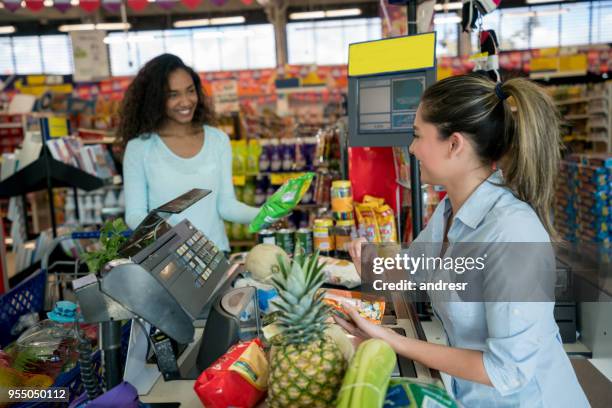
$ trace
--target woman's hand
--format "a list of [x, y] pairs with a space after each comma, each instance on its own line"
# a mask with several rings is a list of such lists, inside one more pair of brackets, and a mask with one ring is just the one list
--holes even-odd
[[350, 242], [348, 249], [349, 249], [349, 253], [359, 275], [361, 276], [361, 262], [362, 264], [361, 254], [362, 244], [369, 242], [364, 238], [359, 238]]
[[371, 338], [376, 338], [386, 340], [393, 333], [391, 330], [375, 324], [362, 317], [356, 309], [349, 305], [343, 303], [342, 306], [350, 320], [346, 320], [334, 314], [333, 316], [336, 323], [344, 329], [350, 334], [357, 337], [361, 340], [365, 340]]

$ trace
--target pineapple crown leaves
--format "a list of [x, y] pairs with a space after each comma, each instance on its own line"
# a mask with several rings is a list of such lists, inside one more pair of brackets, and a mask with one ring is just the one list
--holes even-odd
[[278, 260], [280, 272], [272, 277], [272, 282], [277, 290], [280, 299], [272, 303], [279, 308], [281, 314], [277, 321], [282, 330], [283, 343], [307, 343], [323, 337], [327, 325], [326, 321], [329, 315], [329, 308], [323, 301], [323, 293], [318, 291], [325, 281], [325, 275], [321, 272], [326, 264], [318, 264], [318, 252], [311, 256], [296, 255], [293, 261], [289, 264], [279, 256]]

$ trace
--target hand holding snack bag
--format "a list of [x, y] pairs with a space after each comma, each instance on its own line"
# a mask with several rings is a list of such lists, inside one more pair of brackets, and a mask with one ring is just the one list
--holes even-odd
[[249, 226], [249, 232], [255, 233], [273, 224], [283, 217], [289, 214], [298, 204], [310, 186], [315, 173], [309, 172], [298, 177], [287, 181], [271, 196], [265, 202], [258, 213]]
[[372, 323], [380, 325], [384, 316], [385, 304], [385, 299], [359, 292], [331, 289], [319, 289], [324, 291], [323, 302], [329, 305], [334, 313], [338, 314], [342, 318], [346, 320], [350, 320], [345, 309], [343, 308], [343, 304], [349, 305], [358, 311], [361, 316]]

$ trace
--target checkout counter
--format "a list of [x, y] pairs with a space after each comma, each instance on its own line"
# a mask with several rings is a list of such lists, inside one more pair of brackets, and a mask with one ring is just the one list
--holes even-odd
[[[110, 389], [124, 380], [135, 386], [144, 403], [180, 403], [182, 407], [202, 407], [193, 389], [194, 380], [233, 344], [259, 336], [261, 327], [256, 288], [232, 288], [232, 284], [241, 274], [242, 268], [240, 264], [230, 262], [222, 252], [186, 219], [173, 226], [167, 222], [170, 215], [178, 213], [209, 194], [207, 190], [194, 190], [151, 212], [119, 251], [120, 258], [112, 262], [99, 275], [91, 274], [74, 281], [73, 285], [85, 322], [100, 324], [100, 342], [103, 353], [106, 389]], [[424, 339], [424, 334], [411, 304], [401, 296], [396, 296], [387, 306], [383, 324], [406, 336]], [[399, 358], [393, 375], [424, 378], [434, 376], [439, 378], [438, 373], [404, 358]], [[132, 321], [125, 368], [120, 365], [120, 321], [128, 319]]]

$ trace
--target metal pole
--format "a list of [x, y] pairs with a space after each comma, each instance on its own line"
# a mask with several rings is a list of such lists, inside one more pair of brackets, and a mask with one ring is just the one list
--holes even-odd
[[121, 321], [106, 321], [99, 324], [100, 342], [103, 356], [104, 366], [104, 372], [106, 391], [107, 391], [113, 388], [121, 382], [123, 377], [120, 359], [121, 353]]
[[[413, 239], [415, 239], [423, 228], [422, 221], [423, 208], [421, 187], [419, 163], [414, 155], [410, 154], [410, 171], [411, 199], [412, 205], [411, 209], [412, 219]], [[410, 0], [407, 5], [407, 27], [409, 36], [417, 34], [417, 4], [416, 0]]]

